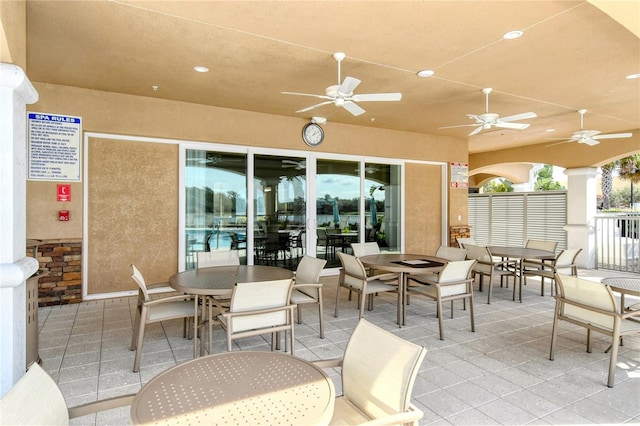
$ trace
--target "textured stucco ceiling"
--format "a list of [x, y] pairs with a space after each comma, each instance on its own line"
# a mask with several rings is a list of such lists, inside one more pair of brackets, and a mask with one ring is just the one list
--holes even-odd
[[[27, 72], [33, 81], [51, 83], [304, 118], [314, 115], [327, 117], [328, 121], [466, 138], [473, 127], [442, 129], [438, 127], [473, 123], [465, 114], [486, 112], [482, 87], [493, 87], [488, 109], [503, 116], [532, 111], [538, 115], [527, 130], [494, 130], [469, 138], [470, 154], [548, 142], [545, 138], [570, 136], [581, 125], [577, 109], [586, 108], [585, 127], [608, 133], [631, 131], [640, 151], [640, 79], [625, 79], [626, 75], [640, 72], [640, 1], [615, 2], [622, 9], [613, 12], [628, 19], [614, 19], [590, 2], [580, 1], [255, 1], [122, 1], [27, 1]], [[402, 92], [401, 102], [361, 102], [366, 113], [357, 117], [332, 104], [298, 115], [295, 111], [321, 101], [315, 98], [283, 95], [282, 91], [323, 94], [326, 87], [337, 83], [337, 65], [331, 55], [339, 50], [348, 54], [342, 65], [342, 77], [353, 76], [363, 80], [355, 93]], [[526, 31], [522, 38], [509, 41], [501, 39], [504, 32], [516, 29]], [[417, 78], [416, 72], [427, 67], [436, 71], [432, 78]], [[195, 65], [207, 66], [211, 71], [203, 74], [192, 71]], [[617, 144], [614, 138], [601, 144]]]

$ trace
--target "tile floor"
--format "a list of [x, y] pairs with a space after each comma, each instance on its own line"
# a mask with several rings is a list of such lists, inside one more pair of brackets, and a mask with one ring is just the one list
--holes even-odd
[[[550, 296], [540, 297], [538, 284], [530, 279], [522, 304], [511, 301], [511, 290], [494, 285], [492, 305], [486, 304], [486, 295], [476, 292], [475, 305], [476, 333], [471, 333], [468, 314], [456, 306], [454, 319], [445, 320], [445, 341], [439, 340], [435, 303], [422, 297], [413, 297], [407, 311], [407, 325], [400, 329], [395, 323], [395, 300], [393, 295], [381, 294], [376, 299], [374, 310], [364, 314], [368, 320], [404, 338], [429, 348], [413, 390], [413, 402], [425, 412], [421, 425], [626, 424], [640, 424], [640, 337], [627, 338], [619, 354], [615, 388], [606, 388], [608, 356], [604, 351], [610, 343], [605, 336], [594, 334], [594, 348], [592, 354], [586, 353], [586, 332], [569, 324], [562, 324], [554, 362], [548, 359], [554, 301]], [[135, 298], [121, 298], [39, 309], [39, 353], [44, 368], [58, 383], [69, 406], [137, 391], [151, 378], [166, 369], [192, 358], [192, 341], [182, 338], [182, 323], [178, 320], [149, 326], [146, 333], [140, 372], [132, 373], [134, 353], [129, 350], [135, 303]], [[348, 301], [344, 290], [340, 300], [340, 318], [333, 318], [337, 277], [325, 277], [325, 340], [318, 337], [318, 318], [313, 306], [303, 306], [303, 324], [296, 326], [296, 355], [309, 360], [341, 356], [357, 319], [356, 301]], [[129, 423], [128, 408], [122, 408], [72, 420], [75, 425], [120, 425]], [[261, 337], [239, 340], [239, 349], [269, 350], [269, 343]], [[225, 336], [217, 327], [214, 331], [214, 353], [225, 352]], [[599, 276], [625, 274], [583, 270], [578, 275], [599, 280]], [[336, 381], [336, 391], [340, 393], [340, 382]], [[330, 374], [337, 380], [337, 371]]]

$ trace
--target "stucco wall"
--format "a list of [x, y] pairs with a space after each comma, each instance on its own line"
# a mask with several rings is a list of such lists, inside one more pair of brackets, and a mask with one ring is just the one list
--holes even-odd
[[[88, 225], [90, 241], [88, 248], [89, 292], [131, 289], [127, 259], [135, 259], [150, 281], [163, 281], [177, 270], [177, 214], [178, 172], [177, 145], [135, 142], [106, 141], [89, 142], [89, 171]], [[62, 114], [82, 117], [83, 132], [91, 132], [298, 150], [307, 150], [300, 137], [300, 130], [308, 120], [212, 107], [39, 83], [34, 84], [40, 95], [40, 102], [30, 107], [30, 111]], [[332, 123], [325, 125], [325, 142], [313, 151], [355, 155], [363, 155], [449, 163], [467, 161], [467, 142], [452, 138]], [[442, 238], [441, 199], [441, 167], [433, 164], [414, 164], [406, 169], [406, 216], [406, 247], [412, 251], [430, 253], [438, 247]], [[63, 204], [56, 202], [56, 182], [29, 181], [27, 187], [27, 237], [39, 239], [58, 238], [77, 238], [83, 236], [83, 206], [84, 196], [82, 183], [72, 183], [72, 202]], [[449, 210], [449, 222], [459, 225], [458, 214], [466, 220], [466, 191], [456, 190]], [[71, 221], [64, 223], [57, 222], [57, 211], [63, 208], [70, 211]], [[165, 201], [162, 210], [156, 207], [160, 199]], [[157, 212], [150, 216], [146, 211]]]

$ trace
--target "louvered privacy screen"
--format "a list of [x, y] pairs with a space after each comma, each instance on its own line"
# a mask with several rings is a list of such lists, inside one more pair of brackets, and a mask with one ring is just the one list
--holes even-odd
[[471, 228], [471, 234], [481, 245], [512, 246], [524, 246], [528, 239], [558, 241], [557, 251], [565, 249], [567, 237], [564, 228], [567, 224], [566, 191], [545, 191], [532, 193], [509, 193], [469, 194], [468, 205], [469, 224]]

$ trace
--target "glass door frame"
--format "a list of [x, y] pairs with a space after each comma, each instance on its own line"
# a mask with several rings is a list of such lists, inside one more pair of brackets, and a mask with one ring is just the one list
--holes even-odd
[[[316, 239], [317, 217], [316, 202], [317, 194], [315, 182], [317, 171], [316, 164], [317, 160], [351, 161], [357, 163], [360, 171], [364, 171], [367, 163], [379, 163], [400, 166], [400, 200], [399, 213], [401, 222], [399, 227], [400, 239], [400, 251], [404, 251], [405, 219], [404, 215], [405, 209], [404, 189], [405, 185], [405, 164], [407, 160], [389, 158], [327, 153], [318, 153], [310, 151], [255, 147], [248, 147], [233, 145], [203, 142], [199, 143], [184, 142], [179, 144], [179, 159], [180, 163], [178, 180], [179, 186], [179, 235], [184, 236], [186, 225], [186, 150], [217, 151], [242, 154], [247, 155], [246, 196], [247, 225], [246, 232], [248, 236], [254, 235], [255, 210], [254, 197], [254, 155], [295, 157], [306, 160], [306, 198], [305, 202], [306, 208], [306, 243], [305, 252], [311, 255], [316, 256]], [[365, 183], [366, 177], [360, 172], [360, 184], [359, 219], [361, 224], [365, 223], [366, 212], [367, 190]], [[180, 237], [178, 243], [178, 271], [184, 271], [186, 266], [186, 244], [185, 237]], [[247, 253], [254, 253], [254, 238], [247, 238]], [[247, 256], [247, 264], [254, 264], [253, 256]], [[325, 270], [327, 274], [335, 273], [336, 268], [329, 268]], [[365, 240], [364, 231], [359, 236], [361, 243]]]

